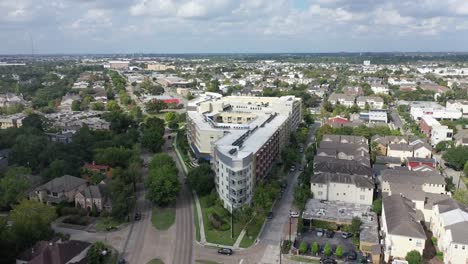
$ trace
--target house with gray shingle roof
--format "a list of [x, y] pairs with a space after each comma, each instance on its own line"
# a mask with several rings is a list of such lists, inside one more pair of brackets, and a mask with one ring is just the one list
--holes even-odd
[[404, 260], [408, 252], [415, 250], [419, 252], [422, 255], [425, 245], [426, 235], [422, 225], [420, 222], [422, 217], [413, 207], [412, 201], [400, 195], [392, 195], [385, 197], [384, 196], [382, 208], [382, 221], [381, 230], [383, 235], [384, 245], [384, 258], [387, 263], [390, 258]]
[[77, 193], [82, 191], [86, 188], [88, 184], [86, 180], [84, 179], [68, 175], [64, 175], [64, 176], [56, 178], [44, 184], [37, 187], [31, 192], [29, 194], [29, 198], [38, 200], [45, 203], [52, 204], [56, 204], [62, 202], [73, 202]]

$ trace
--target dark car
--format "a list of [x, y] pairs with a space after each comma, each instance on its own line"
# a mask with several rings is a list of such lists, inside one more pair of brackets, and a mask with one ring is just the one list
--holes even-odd
[[321, 258], [320, 261], [321, 264], [337, 264], [337, 261], [332, 258], [328, 257], [323, 257], [325, 258]]
[[357, 253], [354, 251], [349, 251], [344, 254], [344, 258], [347, 260], [356, 260], [357, 258]]
[[333, 238], [335, 233], [335, 232], [331, 230], [327, 230], [326, 233], [326, 237], [331, 238]]
[[233, 254], [233, 250], [228, 248], [222, 248], [218, 249], [218, 254], [229, 255], [229, 256]]
[[273, 219], [273, 212], [270, 211], [267, 216], [267, 219]]
[[117, 229], [117, 227], [113, 226], [107, 226], [106, 229], [108, 231], [112, 231]]
[[342, 238], [346, 239], [352, 237], [353, 236], [352, 233], [347, 232], [343, 232], [342, 234]]
[[141, 219], [141, 213], [137, 213], [139, 212], [135, 213], [135, 217], [134, 217], [136, 221], [142, 220]]
[[118, 264], [125, 264], [126, 262], [127, 261], [123, 258], [121, 258], [118, 260]]

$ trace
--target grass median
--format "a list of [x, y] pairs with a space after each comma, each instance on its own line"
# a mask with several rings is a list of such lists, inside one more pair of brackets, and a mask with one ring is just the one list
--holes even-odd
[[151, 219], [153, 227], [154, 227], [158, 230], [167, 230], [174, 224], [175, 220], [175, 213], [176, 215], [175, 207], [173, 206], [164, 207], [154, 206], [152, 210], [152, 217]]
[[258, 236], [261, 229], [265, 220], [266, 219], [264, 215], [258, 215], [260, 216], [256, 216], [254, 220], [249, 223], [246, 228], [246, 233], [243, 238], [239, 246], [242, 248], [247, 248], [253, 245]]

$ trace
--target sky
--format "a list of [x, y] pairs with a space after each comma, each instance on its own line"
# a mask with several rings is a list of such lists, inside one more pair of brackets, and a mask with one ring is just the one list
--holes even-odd
[[0, 0], [0, 54], [31, 54], [33, 45], [35, 54], [92, 53], [259, 53], [282, 52], [379, 52], [402, 51], [468, 51], [468, 0], [463, 0]]

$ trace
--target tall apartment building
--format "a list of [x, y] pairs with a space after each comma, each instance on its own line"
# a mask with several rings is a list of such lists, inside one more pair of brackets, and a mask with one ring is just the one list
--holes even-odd
[[240, 97], [232, 96], [224, 97], [215, 93], [207, 93], [188, 103], [187, 108], [187, 136], [190, 146], [197, 157], [210, 160], [216, 175], [215, 180], [216, 188], [225, 208], [231, 211], [251, 202], [255, 183], [265, 177], [279, 157], [282, 148], [287, 145], [290, 133], [296, 130], [302, 118], [301, 100], [293, 96], [273, 97], [250, 97], [244, 96]]

